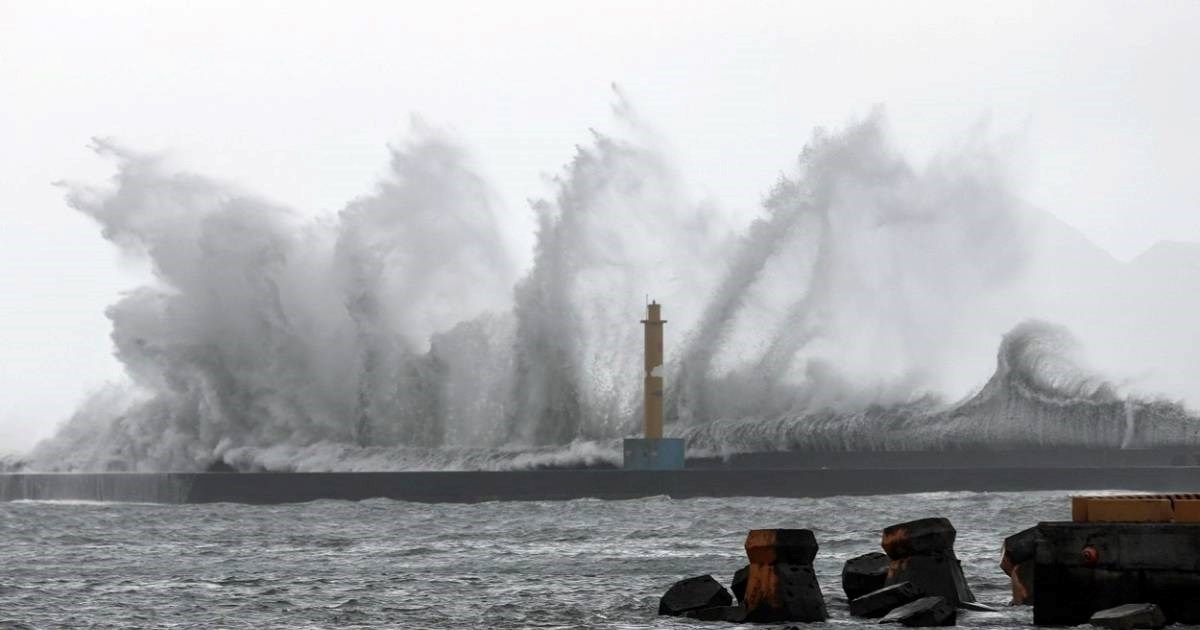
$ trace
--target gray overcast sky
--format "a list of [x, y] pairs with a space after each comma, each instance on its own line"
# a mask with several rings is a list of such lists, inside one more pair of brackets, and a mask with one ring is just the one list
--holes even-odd
[[984, 117], [1022, 138], [1024, 196], [1078, 228], [1120, 258], [1130, 258], [1160, 239], [1200, 241], [1200, 179], [1196, 175], [1200, 113], [1200, 2], [901, 2], [889, 3], [803, 2], [762, 3], [450, 2], [10, 2], [0, 2], [0, 452], [26, 448], [72, 410], [84, 392], [118, 376], [102, 309], [141, 278], [136, 264], [121, 260], [87, 220], [68, 209], [52, 180], [102, 181], [112, 168], [85, 149], [91, 136], [108, 136], [137, 149], [168, 150], [185, 165], [309, 212], [334, 210], [369, 188], [386, 161], [386, 144], [403, 136], [411, 113], [452, 130], [468, 145], [507, 206], [509, 238], [524, 251], [531, 242], [526, 198], [544, 193], [543, 175], [556, 172], [591, 128], [610, 125], [610, 82], [619, 83], [644, 118], [661, 133], [689, 184], [731, 212], [750, 212], [776, 175], [789, 167], [814, 126], [838, 126], [882, 103], [901, 146], [919, 159]]

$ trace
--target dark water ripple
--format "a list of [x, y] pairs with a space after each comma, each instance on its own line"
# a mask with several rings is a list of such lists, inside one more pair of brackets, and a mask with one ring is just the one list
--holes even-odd
[[[959, 530], [957, 550], [976, 595], [987, 604], [1006, 605], [1009, 596], [1007, 579], [997, 567], [1001, 538], [1036, 522], [1069, 517], [1068, 493], [939, 494], [817, 499], [724, 499], [542, 502], [429, 505], [378, 500], [357, 503], [326, 501], [287, 506], [103, 504], [36, 502], [0, 503], [0, 531], [5, 542], [0, 570], [0, 628], [472, 628], [716, 628], [732, 626], [657, 617], [657, 598], [675, 579], [706, 572], [725, 582], [744, 562], [745, 531], [757, 527], [808, 527], [815, 530], [822, 548], [815, 566], [833, 618], [813, 629], [861, 625], [847, 617], [839, 576], [845, 558], [878, 549], [879, 529], [888, 524], [933, 515], [949, 516]], [[1020, 627], [1032, 623], [1029, 609], [1007, 607], [999, 613], [964, 613], [959, 625], [976, 628]]]

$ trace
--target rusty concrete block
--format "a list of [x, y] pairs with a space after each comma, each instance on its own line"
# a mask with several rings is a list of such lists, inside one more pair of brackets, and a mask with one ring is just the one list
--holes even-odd
[[890, 526], [883, 530], [882, 546], [887, 555], [894, 560], [916, 555], [952, 550], [956, 535], [956, 531], [948, 519], [942, 518], [926, 518]]
[[976, 601], [963, 575], [960, 564], [953, 550], [956, 531], [947, 518], [927, 518], [891, 526], [883, 530], [881, 545], [891, 560], [885, 584], [890, 586], [901, 582], [911, 582], [926, 594], [941, 596], [956, 607], [961, 603]]
[[824, 621], [828, 615], [815, 573], [811, 565], [781, 564], [756, 564], [751, 564], [746, 593], [746, 620], [754, 622], [801, 621], [806, 622]]
[[805, 565], [811, 565], [818, 551], [818, 544], [812, 531], [805, 529], [761, 529], [750, 531], [745, 544], [745, 549], [751, 564], [762, 564], [783, 563]]
[[1010, 579], [1013, 596], [1011, 605], [1033, 605], [1034, 597], [1037, 538], [1037, 527], [1032, 527], [1006, 538], [1003, 543], [1000, 567]]
[[812, 566], [818, 547], [812, 530], [776, 529], [772, 530], [754, 530], [749, 533], [745, 546], [750, 562], [745, 594], [746, 621], [757, 622], [800, 621], [824, 621], [827, 617], [825, 604]]
[[1011, 584], [1012, 596], [1011, 605], [1017, 606], [1021, 605], [1030, 606], [1034, 605], [1036, 601], [1035, 589], [1036, 585], [1036, 561], [1030, 560], [1014, 566], [1009, 576]]

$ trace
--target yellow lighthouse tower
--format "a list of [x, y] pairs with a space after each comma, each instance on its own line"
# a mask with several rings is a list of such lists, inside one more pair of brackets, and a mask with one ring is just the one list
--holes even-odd
[[644, 405], [645, 439], [662, 439], [663, 423], [663, 397], [664, 387], [663, 364], [663, 328], [666, 321], [661, 319], [661, 305], [653, 301], [648, 307], [647, 319], [642, 320], [644, 327], [644, 352], [645, 360]]
[[624, 441], [624, 468], [650, 470], [680, 469], [684, 467], [684, 440], [676, 438], [663, 438], [664, 361], [663, 332], [665, 321], [661, 317], [661, 305], [652, 301], [647, 307], [647, 318], [640, 321], [644, 326], [644, 438], [629, 438]]

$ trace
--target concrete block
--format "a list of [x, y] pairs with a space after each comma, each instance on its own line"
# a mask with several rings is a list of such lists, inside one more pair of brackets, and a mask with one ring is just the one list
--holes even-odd
[[1142, 586], [1146, 597], [1126, 601], [1146, 601], [1156, 603], [1170, 622], [1193, 625], [1200, 624], [1200, 586], [1200, 573], [1180, 571], [1145, 571], [1141, 573], [1143, 579]]
[[1177, 494], [1112, 495], [1072, 497], [1072, 521], [1077, 523], [1094, 522], [1168, 522], [1191, 523], [1200, 522], [1200, 494]]
[[744, 607], [740, 605], [734, 605], [730, 606], [718, 606], [685, 612], [682, 617], [703, 621], [721, 621], [733, 623], [741, 623], [745, 621], [746, 611]]
[[901, 559], [892, 559], [886, 584], [891, 585], [906, 581], [911, 582], [926, 594], [941, 596], [955, 606], [962, 602], [974, 602], [975, 598], [966, 581], [959, 562], [952, 550], [926, 555], [916, 555]]
[[702, 575], [681, 580], [670, 587], [660, 600], [659, 615], [679, 616], [689, 611], [720, 606], [728, 606], [732, 604], [732, 598], [727, 590], [710, 575]]
[[849, 601], [884, 587], [887, 576], [890, 561], [886, 554], [877, 551], [846, 560], [841, 574], [843, 589]]
[[749, 570], [748, 564], [735, 572], [731, 581], [731, 590], [736, 600], [743, 603], [745, 598], [746, 585], [748, 580]]
[[[1130, 570], [1146, 569], [1159, 570], [1200, 571], [1200, 524], [1144, 523], [1041, 523], [1038, 527], [1039, 538], [1036, 557], [1038, 565], [1050, 564], [1067, 567], [1091, 567], [1105, 569]], [[1089, 547], [1095, 550], [1095, 560], [1086, 559], [1082, 551]]]
[[746, 594], [746, 621], [756, 622], [800, 621], [804, 622], [825, 621], [828, 616], [823, 597], [813, 567], [809, 565], [783, 564], [761, 564], [755, 563], [750, 565]]
[[811, 530], [799, 529], [769, 529], [749, 531], [745, 547], [750, 562], [745, 594], [746, 620], [753, 622], [800, 621], [807, 622], [825, 620], [828, 615], [812, 564], [818, 550], [817, 542]]
[[1034, 622], [1039, 625], [1074, 625], [1087, 622], [1094, 612], [1133, 602], [1153, 603], [1159, 606], [1169, 623], [1200, 624], [1200, 572], [1200, 524], [1168, 523], [1040, 523], [1036, 565], [1037, 595], [1034, 604]]
[[1174, 518], [1174, 522], [1179, 523], [1200, 523], [1200, 500], [1194, 499], [1177, 499], [1173, 502]]
[[880, 620], [880, 624], [893, 623], [900, 623], [906, 626], [913, 627], [951, 626], [956, 624], [957, 610], [955, 606], [941, 597], [931, 596], [919, 599], [897, 608]]
[[1030, 560], [1035, 559], [1037, 547], [1037, 527], [1033, 526], [1004, 539], [1003, 546], [1003, 557], [1008, 559], [1014, 565]]
[[911, 582], [925, 594], [940, 596], [956, 607], [962, 602], [976, 601], [963, 575], [961, 566], [953, 550], [957, 532], [947, 518], [926, 518], [888, 527], [883, 530], [881, 545], [891, 560], [885, 585], [889, 586], [903, 582]]
[[1080, 523], [1087, 522], [1088, 497], [1084, 496], [1071, 496], [1072, 518], [1072, 522]]
[[1034, 602], [1034, 624], [1039, 625], [1069, 626], [1086, 623], [1094, 612], [1129, 601], [1128, 597], [1140, 594], [1136, 573], [1087, 568], [1044, 565], [1039, 562], [1037, 570], [1039, 596]]
[[811, 565], [819, 548], [813, 531], [805, 529], [761, 529], [750, 531], [745, 542], [745, 549], [751, 564], [785, 563], [803, 565]]
[[1034, 601], [1035, 576], [1037, 540], [1037, 527], [1032, 527], [1006, 538], [1002, 548], [1001, 569], [1010, 577], [1012, 593], [1011, 605], [1032, 605]]
[[893, 525], [884, 529], [881, 543], [884, 550], [891, 559], [900, 559], [915, 555], [932, 553], [941, 551], [952, 550], [957, 532], [948, 519], [942, 518], [926, 518], [914, 521]]
[[1168, 499], [1158, 498], [1148, 498], [1144, 499], [1090, 499], [1087, 506], [1087, 522], [1099, 523], [1144, 522], [1171, 522], [1173, 518], [1172, 502]]
[[898, 607], [924, 597], [925, 593], [910, 582], [901, 582], [875, 591], [852, 600], [849, 605], [849, 612], [853, 617], [874, 618], [882, 617]]
[[1012, 594], [1011, 605], [1018, 606], [1023, 605], [1030, 606], [1036, 603], [1036, 561], [1030, 560], [1014, 566], [1009, 573]]
[[1157, 630], [1166, 626], [1166, 619], [1161, 609], [1153, 604], [1144, 603], [1142, 604], [1127, 604], [1096, 612], [1090, 619], [1091, 625], [1112, 630], [1132, 630], [1136, 629]]

